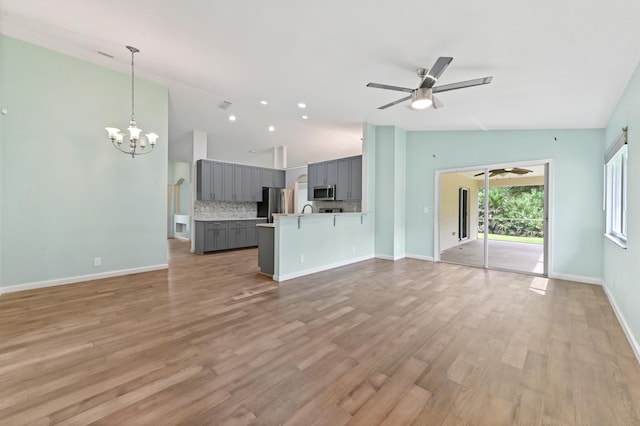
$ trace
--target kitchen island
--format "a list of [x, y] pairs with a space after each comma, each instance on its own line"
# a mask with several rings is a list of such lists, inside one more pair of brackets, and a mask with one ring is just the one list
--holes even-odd
[[273, 247], [273, 270], [271, 274], [274, 280], [279, 282], [372, 258], [374, 257], [374, 221], [369, 213], [350, 213], [280, 214], [274, 214], [274, 223], [269, 227], [260, 226], [260, 232], [273, 232], [273, 243], [259, 244], [260, 255], [267, 259], [267, 250]]

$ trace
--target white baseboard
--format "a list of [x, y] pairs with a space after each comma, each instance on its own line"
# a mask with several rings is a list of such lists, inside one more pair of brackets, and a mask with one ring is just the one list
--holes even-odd
[[406, 257], [409, 258], [421, 260], [430, 261], [434, 262], [434, 258], [432, 256], [428, 256], [413, 254], [406, 254]]
[[79, 276], [50, 280], [0, 287], [0, 294], [14, 292], [36, 289], [55, 286], [75, 283], [112, 277], [160, 270], [168, 268], [168, 264], [162, 264], [151, 266], [127, 269], [106, 272], [102, 273]]
[[559, 279], [568, 281], [572, 281], [582, 283], [602, 286], [604, 281], [600, 278], [591, 277], [575, 275], [568, 274], [550, 273], [549, 278], [555, 279]]
[[375, 256], [371, 255], [360, 257], [346, 260], [318, 267], [307, 269], [289, 274], [281, 275], [273, 275], [273, 280], [278, 282], [282, 282], [288, 280], [323, 271], [363, 261], [372, 259]]
[[395, 261], [399, 260], [405, 257], [405, 255], [392, 256], [388, 255], [380, 254], [375, 254], [374, 257], [378, 259], [388, 260]]
[[637, 360], [640, 364], [640, 343], [636, 340], [618, 306], [614, 298], [610, 292], [605, 282], [603, 281], [602, 286], [606, 295], [621, 326], [624, 332], [627, 339], [631, 346]]

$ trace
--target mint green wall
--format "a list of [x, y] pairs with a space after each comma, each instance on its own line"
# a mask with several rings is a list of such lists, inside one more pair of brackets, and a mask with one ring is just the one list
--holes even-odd
[[640, 265], [640, 248], [636, 245], [640, 240], [640, 153], [640, 142], [640, 68], [638, 66], [606, 129], [605, 146], [608, 147], [615, 139], [623, 127], [628, 126], [628, 203], [627, 207], [628, 227], [628, 244], [627, 249], [623, 249], [604, 237], [604, 281], [609, 291], [635, 340], [637, 346], [640, 339], [640, 310], [637, 305], [640, 300], [640, 286], [637, 276], [638, 265]]
[[[470, 166], [533, 160], [552, 159], [554, 164], [553, 186], [555, 191], [553, 195], [554, 214], [552, 255], [553, 267], [552, 273], [597, 279], [602, 278], [602, 235], [603, 231], [602, 188], [603, 171], [602, 164], [604, 130], [537, 130], [525, 131], [514, 130], [510, 131], [485, 131], [407, 132], [407, 253], [424, 256], [433, 256], [434, 215], [434, 182], [436, 170]], [[424, 214], [424, 207], [428, 208], [429, 214]]]
[[[365, 215], [361, 224], [361, 215], [355, 214], [346, 214], [337, 216], [335, 227], [333, 223], [334, 215], [328, 213], [324, 215], [309, 215], [301, 218], [301, 225], [299, 229], [297, 217], [293, 216], [284, 217], [276, 221], [275, 237], [276, 245], [275, 275], [281, 279], [287, 279], [292, 275], [311, 270], [320, 270], [333, 265], [346, 263], [373, 257], [373, 220]], [[299, 257], [304, 256], [303, 262]]]
[[[108, 139], [104, 127], [108, 125], [125, 128], [130, 114], [130, 75], [116, 72], [7, 37], [0, 37], [2, 45], [2, 107], [9, 111], [3, 117], [2, 193], [2, 248], [0, 285], [10, 286], [167, 264], [166, 223], [167, 143], [168, 127], [168, 96], [166, 88], [141, 80], [136, 80], [136, 108], [138, 125], [144, 130], [154, 131], [160, 135], [158, 145], [153, 153], [133, 159], [115, 150]], [[93, 257], [102, 257], [102, 267], [93, 267]]]
[[406, 180], [406, 131], [392, 126], [382, 126], [377, 128], [375, 139], [370, 141], [376, 146], [375, 165], [375, 208], [376, 214], [375, 235], [375, 254], [381, 256], [395, 258], [403, 257], [405, 253], [405, 216], [406, 194], [405, 186]]
[[405, 257], [406, 237], [406, 200], [407, 196], [406, 189], [406, 149], [407, 145], [406, 143], [407, 131], [396, 127], [395, 132], [394, 172], [394, 200], [393, 205], [395, 221], [394, 222], [394, 258]]
[[[0, 115], [0, 294], [1, 292], [3, 269], [2, 262], [4, 250], [3, 235], [3, 226], [4, 198], [3, 194], [4, 190], [4, 178], [5, 170], [4, 166], [5, 128], [4, 123], [6, 116], [1, 114]], [[6, 78], [8, 66], [8, 62], [4, 60], [5, 42], [5, 38], [0, 35], [0, 109], [5, 108], [4, 106], [6, 98], [5, 93], [5, 88], [8, 84]]]

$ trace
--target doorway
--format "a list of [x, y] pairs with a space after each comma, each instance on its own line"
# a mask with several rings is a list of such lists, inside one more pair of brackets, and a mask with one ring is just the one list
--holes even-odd
[[551, 189], [549, 185], [550, 161], [511, 163], [441, 171], [436, 172], [436, 206], [435, 259], [439, 261], [547, 276], [549, 267], [549, 194]]

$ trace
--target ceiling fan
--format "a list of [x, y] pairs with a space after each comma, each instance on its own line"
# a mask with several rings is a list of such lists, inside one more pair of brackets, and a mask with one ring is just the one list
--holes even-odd
[[[489, 170], [489, 177], [492, 177], [509, 173], [511, 173], [519, 175], [523, 175], [532, 172], [532, 170], [524, 169], [515, 167], [513, 168], [505, 168], [495, 169]], [[474, 177], [484, 175], [484, 171], [474, 175]]]
[[421, 81], [420, 85], [414, 89], [368, 82], [367, 87], [377, 88], [405, 92], [410, 93], [410, 95], [385, 105], [378, 107], [378, 109], [385, 109], [410, 99], [412, 100], [411, 105], [412, 109], [425, 109], [432, 105], [435, 109], [444, 106], [432, 94], [453, 90], [480, 85], [489, 84], [492, 80], [492, 76], [443, 85], [434, 87], [438, 79], [452, 61], [453, 57], [439, 57], [430, 70], [423, 68], [417, 68], [417, 74]]

